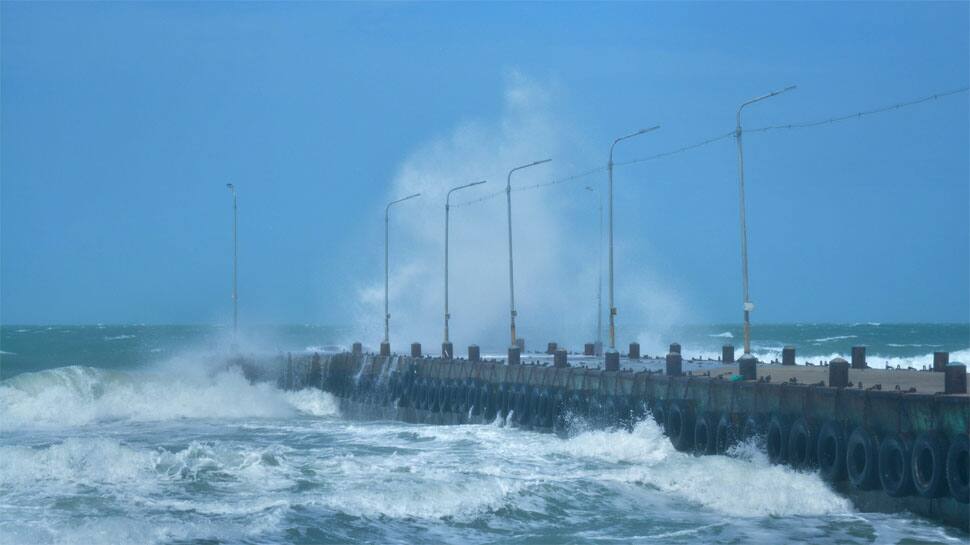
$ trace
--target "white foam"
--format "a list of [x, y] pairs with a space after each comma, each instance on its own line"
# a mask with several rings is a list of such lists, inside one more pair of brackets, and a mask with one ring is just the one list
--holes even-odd
[[734, 337], [732, 333], [727, 331], [717, 334], [710, 334], [709, 337], [722, 338], [732, 338]]

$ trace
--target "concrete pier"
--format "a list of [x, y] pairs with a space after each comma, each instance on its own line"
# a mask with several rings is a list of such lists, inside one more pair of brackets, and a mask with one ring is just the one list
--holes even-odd
[[[739, 380], [739, 365], [685, 359], [677, 346], [663, 359], [621, 360], [626, 369], [606, 370], [566, 364], [566, 351], [558, 347], [551, 365], [409, 357], [387, 357], [346, 353], [327, 356], [280, 358], [277, 365], [253, 365], [251, 380], [273, 368], [277, 374], [268, 377], [288, 389], [321, 388], [339, 397], [342, 414], [349, 418], [382, 418], [434, 424], [484, 423], [507, 417], [513, 427], [566, 434], [575, 417], [588, 421], [588, 425], [632, 427], [636, 421], [649, 417], [657, 418], [676, 448], [701, 454], [719, 454], [744, 433], [768, 433], [769, 459], [805, 470], [815, 469], [839, 491], [851, 498], [859, 510], [896, 511], [904, 509], [970, 531], [966, 470], [958, 465], [967, 458], [967, 437], [970, 432], [970, 397], [966, 393], [966, 366], [951, 363], [944, 372], [855, 368], [839, 357], [825, 366], [757, 364], [757, 380]], [[927, 486], [899, 489], [891, 474], [877, 471], [881, 451], [913, 460], [900, 475]]]

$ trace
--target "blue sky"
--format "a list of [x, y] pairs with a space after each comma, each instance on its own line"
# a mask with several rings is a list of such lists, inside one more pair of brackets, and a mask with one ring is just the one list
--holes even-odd
[[[970, 82], [970, 3], [494, 4], [2, 3], [2, 162], [0, 166], [0, 319], [5, 323], [224, 323], [230, 314], [231, 202], [224, 183], [236, 183], [240, 201], [240, 300], [242, 321], [265, 323], [379, 324], [373, 291], [382, 284], [383, 203], [427, 179], [461, 182], [489, 178], [488, 192], [501, 188], [506, 169], [549, 153], [554, 163], [520, 179], [537, 183], [603, 165], [611, 139], [642, 126], [663, 125], [661, 130], [617, 147], [618, 162], [650, 155], [732, 130], [738, 103], [790, 83], [799, 89], [749, 109], [746, 127], [821, 118], [863, 110], [965, 86]], [[894, 112], [824, 127], [748, 135], [745, 140], [754, 321], [967, 321], [970, 310], [970, 114], [966, 93]], [[616, 170], [617, 287], [622, 319], [648, 321], [661, 313], [687, 322], [738, 322], [741, 314], [735, 143], [730, 138], [695, 151]], [[555, 288], [524, 304], [533, 317], [548, 308], [590, 307], [595, 295], [588, 282], [596, 254], [595, 217], [586, 185], [604, 182], [601, 175], [533, 192], [515, 217], [526, 238], [518, 266], [525, 275], [551, 267]], [[435, 285], [420, 302], [438, 310], [442, 203], [432, 187], [424, 198], [394, 212], [405, 223], [392, 242], [392, 260], [414, 274], [394, 276], [398, 292]], [[492, 220], [455, 227], [456, 245], [473, 242], [461, 260], [503, 264], [504, 207], [481, 209]], [[501, 297], [452, 280], [465, 305]], [[623, 314], [637, 298], [640, 311]]]

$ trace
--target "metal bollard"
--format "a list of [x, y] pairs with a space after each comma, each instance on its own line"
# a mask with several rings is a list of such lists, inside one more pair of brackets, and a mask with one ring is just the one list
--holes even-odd
[[629, 359], [633, 360], [640, 359], [640, 347], [639, 343], [635, 342], [631, 342], [629, 346]]
[[547, 349], [546, 353], [550, 355], [553, 355], [556, 351], [558, 347], [558, 346], [556, 342], [549, 342], [547, 345]]
[[738, 360], [739, 374], [743, 380], [757, 380], [757, 367], [758, 359], [753, 355], [749, 353], [747, 354], [743, 354]]
[[934, 352], [933, 365], [933, 372], [944, 372], [949, 362], [949, 352]]
[[605, 355], [605, 371], [619, 371], [619, 353], [614, 350], [609, 350]]
[[674, 353], [681, 354], [681, 345], [678, 343], [671, 343], [669, 349], [669, 353]]
[[734, 363], [735, 360], [734, 355], [734, 346], [729, 344], [722, 346], [722, 362], [726, 364], [729, 363]]
[[362, 343], [360, 342], [354, 342], [352, 346], [352, 353], [354, 356], [358, 356], [362, 355]]
[[795, 347], [789, 346], [785, 346], [782, 351], [782, 365], [795, 365], [796, 352]]
[[391, 353], [390, 342], [382, 342], [380, 346], [380, 357], [390, 357]]
[[420, 358], [422, 355], [421, 344], [417, 342], [411, 343], [411, 358]]
[[592, 356], [594, 355], [595, 345], [594, 343], [586, 343], [584, 346], [584, 355], [587, 356]]
[[845, 359], [838, 357], [829, 362], [829, 387], [838, 388], [847, 388], [849, 383], [848, 377], [849, 369], [849, 364]]
[[445, 359], [453, 359], [454, 352], [453, 351], [453, 344], [450, 342], [442, 342], [442, 357]]
[[851, 350], [851, 367], [854, 369], [863, 369], [867, 368], [866, 361], [866, 346], [854, 346]]
[[945, 394], [967, 394], [967, 374], [966, 365], [956, 362], [946, 365], [945, 372]]
[[554, 353], [554, 367], [559, 368], [565, 368], [569, 366], [567, 360], [567, 353], [565, 349], [557, 349]]
[[508, 355], [507, 359], [506, 364], [510, 366], [515, 365], [519, 365], [521, 356], [521, 348], [518, 346], [513, 346], [508, 349]]
[[666, 355], [666, 366], [665, 371], [668, 376], [682, 376], [682, 357], [680, 353], [672, 351]]
[[525, 352], [525, 342], [524, 338], [517, 338], [515, 342], [515, 345], [519, 348], [520, 352], [520, 354], [524, 352]]
[[480, 353], [480, 349], [478, 345], [469, 345], [468, 350], [468, 360], [471, 362], [480, 362], [481, 360]]

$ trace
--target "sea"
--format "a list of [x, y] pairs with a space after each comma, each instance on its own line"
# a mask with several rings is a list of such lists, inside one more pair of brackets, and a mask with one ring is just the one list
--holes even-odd
[[[770, 464], [757, 443], [740, 444], [725, 455], [698, 457], [676, 451], [650, 418], [629, 429], [592, 429], [579, 420], [565, 437], [521, 430], [500, 420], [484, 425], [441, 426], [347, 419], [333, 397], [319, 390], [282, 391], [269, 382], [252, 384], [222, 361], [234, 342], [236, 350], [266, 354], [343, 351], [354, 339], [352, 329], [307, 325], [252, 327], [235, 337], [221, 326], [87, 325], [4, 325], [0, 327], [0, 544], [439, 543], [471, 544], [662, 543], [822, 543], [968, 543], [969, 535], [907, 513], [884, 514], [861, 512], [813, 473]], [[796, 346], [799, 363], [847, 355], [853, 345], [866, 345], [870, 366], [915, 368], [931, 365], [933, 351], [950, 351], [952, 361], [970, 362], [970, 324], [853, 324], [756, 324], [751, 345], [760, 359], [777, 359], [784, 345]], [[685, 357], [717, 357], [723, 343], [741, 343], [738, 325], [695, 325], [668, 332], [667, 337], [682, 344]], [[664, 345], [645, 345], [646, 354], [662, 353]], [[484, 351], [503, 352], [500, 345]]]

